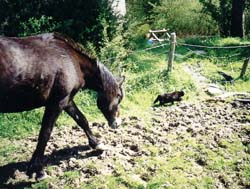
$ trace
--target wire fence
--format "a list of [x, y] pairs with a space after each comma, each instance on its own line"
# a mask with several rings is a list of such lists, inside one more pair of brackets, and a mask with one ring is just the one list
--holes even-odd
[[185, 43], [178, 42], [177, 45], [191, 47], [199, 48], [212, 49], [230, 49], [245, 48], [250, 48], [250, 44], [245, 45], [233, 46], [210, 46], [200, 45], [196, 45]]
[[[233, 49], [244, 49], [249, 48], [250, 50], [250, 44], [243, 45], [227, 46], [215, 46], [197, 45], [185, 43], [177, 42], [177, 45], [180, 46], [186, 47], [186, 49], [190, 52], [194, 53], [195, 55], [200, 57], [209, 59], [213, 58], [218, 59], [230, 59], [238, 57], [240, 57], [241, 60], [246, 58], [247, 57], [242, 57], [242, 53], [238, 52], [238, 53], [231, 54], [227, 56], [223, 56], [205, 55], [209, 53], [206, 51], [197, 51], [190, 48], [195, 48], [200, 50], [201, 49], [205, 50], [207, 49], [216, 50], [216, 51], [220, 49], [232, 50]], [[250, 54], [249, 55], [250, 57]]]
[[[210, 59], [211, 58], [222, 59], [226, 59], [236, 57], [241, 55], [241, 53], [236, 53], [232, 55], [226, 56], [215, 56], [207, 55], [203, 54], [189, 48], [209, 49], [235, 49], [250, 48], [250, 44], [243, 45], [227, 46], [214, 46], [202, 45], [198, 45], [186, 43], [180, 42], [176, 42], [177, 47], [180, 46], [186, 47], [187, 50], [201, 57]], [[118, 56], [112, 57], [102, 60], [102, 62], [108, 62], [112, 60], [124, 58], [127, 58], [128, 56], [143, 52], [149, 51], [155, 49], [161, 48], [169, 45], [174, 42], [169, 41], [171, 42], [167, 43], [166, 43], [150, 47], [143, 49], [136, 50], [129, 52], [128, 53], [125, 57], [123, 56]], [[163, 52], [167, 54], [167, 51]], [[159, 54], [164, 54], [162, 53], [156, 53]]]
[[[132, 55], [139, 53], [150, 51], [156, 49], [162, 48], [167, 46], [169, 49], [168, 51], [167, 47], [163, 52], [156, 51], [153, 53], [159, 55], [166, 54], [166, 60], [170, 53], [171, 45], [175, 44], [176, 45], [176, 49], [178, 52], [178, 47], [183, 47], [196, 56], [213, 61], [224, 60], [222, 59], [227, 60], [227, 62], [231, 68], [232, 72], [234, 72], [233, 63], [235, 61], [242, 61], [244, 58], [244, 62], [248, 59], [250, 58], [250, 44], [241, 45], [225, 46], [214, 46], [198, 45], [180, 42], [176, 42], [170, 41], [169, 42], [157, 44], [147, 48], [132, 51], [128, 52], [126, 56], [118, 56], [107, 58], [109, 59], [102, 60], [102, 62], [108, 62], [112, 60], [119, 60], [119, 62], [116, 67], [118, 73], [121, 75], [122, 71], [125, 67], [123, 67], [122, 59], [125, 59]], [[218, 53], [216, 52], [220, 49], [233, 50], [234, 54], [227, 53], [229, 54], [225, 56], [219, 56], [218, 57], [219, 51]], [[195, 57], [191, 56], [188, 56], [188, 54], [182, 55], [175, 52], [172, 55], [176, 58], [179, 54], [181, 57], [181, 59], [191, 59]], [[246, 49], [249, 48], [249, 58], [246, 57], [248, 56], [241, 54], [243, 53], [236, 50], [239, 49]], [[142, 61], [134, 61], [133, 59], [133, 64], [142, 63]], [[241, 78], [243, 75], [244, 65], [243, 65], [241, 73]], [[166, 70], [169, 70], [169, 59], [168, 62], [168, 69]], [[216, 56], [210, 54], [211, 52], [216, 54], [214, 55]], [[223, 51], [223, 55], [225, 54], [225, 51]], [[247, 63], [245, 67], [247, 68]], [[210, 49], [208, 50], [205, 49]], [[241, 57], [239, 58], [236, 57]]]
[[[154, 49], [161, 48], [170, 44], [166, 43], [165, 44], [157, 45], [158, 46], [149, 47], [144, 49], [136, 50], [129, 52], [126, 57], [130, 56], [131, 55], [137, 54], [137, 53], [149, 51]], [[116, 59], [122, 58], [124, 56], [115, 56], [117, 57], [113, 57], [106, 59], [102, 60], [102, 62], [106, 62]]]
[[188, 51], [193, 53], [198, 56], [209, 59], [211, 58], [222, 59], [226, 59], [236, 57], [241, 55], [241, 53], [236, 53], [232, 55], [226, 56], [213, 56], [209, 55], [211, 56], [203, 54], [202, 52], [198, 52], [193, 50], [189, 48], [187, 48]]

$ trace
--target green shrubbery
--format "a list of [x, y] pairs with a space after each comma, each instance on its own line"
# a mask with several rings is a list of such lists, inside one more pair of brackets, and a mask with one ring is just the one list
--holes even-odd
[[147, 23], [143, 23], [136, 21], [132, 22], [131, 20], [131, 24], [129, 21], [129, 26], [127, 31], [128, 35], [127, 35], [129, 39], [129, 47], [132, 49], [140, 49], [145, 47], [146, 45], [146, 36], [151, 28], [152, 27], [148, 24]]
[[117, 26], [115, 33], [113, 37], [109, 37], [108, 34], [108, 30], [110, 26], [108, 24], [106, 20], [102, 20], [103, 28], [104, 28], [102, 32], [103, 36], [103, 41], [102, 46], [100, 50], [99, 57], [102, 62], [111, 69], [114, 70], [119, 71], [121, 70], [115, 70], [121, 66], [121, 60], [128, 54], [128, 50], [125, 47], [126, 41], [124, 37], [123, 31], [124, 31], [122, 23]]
[[54, 19], [50, 16], [48, 16], [42, 15], [40, 18], [32, 17], [28, 19], [28, 20], [21, 23], [20, 22], [21, 32], [17, 35], [22, 36], [26, 36], [38, 34], [44, 32], [51, 32], [55, 31], [60, 27], [60, 23], [53, 20]]
[[108, 32], [109, 37], [112, 37], [115, 32], [117, 22], [117, 18], [111, 6], [112, 1], [104, 0], [73, 0], [75, 1], [67, 0], [48, 1], [44, 0], [38, 1], [37, 0], [33, 1], [23, 0], [16, 1], [10, 0], [12, 1], [0, 1], [0, 35], [11, 36], [23, 36], [41, 33], [51, 31], [55, 31], [60, 32], [69, 36], [75, 40], [85, 45], [89, 42], [93, 43], [98, 50], [102, 41], [102, 34], [103, 26], [99, 19], [104, 17], [108, 22], [110, 28]]
[[151, 17], [152, 21], [152, 27], [157, 28], [167, 28], [175, 32], [179, 35], [211, 35], [217, 33], [218, 29], [210, 17], [202, 12], [202, 7], [198, 1], [194, 0], [188, 0], [190, 1], [182, 0], [162, 0], [159, 5], [154, 6]]

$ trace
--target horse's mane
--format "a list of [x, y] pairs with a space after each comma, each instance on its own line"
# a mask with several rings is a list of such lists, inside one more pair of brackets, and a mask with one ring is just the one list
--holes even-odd
[[116, 88], [117, 84], [115, 79], [112, 73], [101, 63], [93, 56], [86, 52], [86, 51], [81, 45], [77, 43], [72, 39], [60, 33], [54, 32], [56, 33], [53, 33], [54, 38], [64, 41], [66, 43], [75, 50], [77, 51], [86, 57], [91, 60], [92, 63], [96, 65], [100, 73], [100, 74], [102, 81], [103, 89], [104, 91], [108, 91], [114, 94], [116, 90]]
[[115, 94], [116, 90], [117, 83], [116, 80], [111, 72], [101, 63], [97, 61], [98, 70], [100, 71], [101, 79], [102, 79], [103, 89], [104, 91], [108, 91], [114, 94]]
[[97, 58], [92, 55], [86, 52], [86, 51], [80, 44], [76, 42], [72, 39], [66, 35], [56, 32], [54, 32], [53, 35], [55, 39], [58, 39], [64, 41], [66, 43], [75, 50], [77, 51], [89, 59], [93, 62], [97, 62]]

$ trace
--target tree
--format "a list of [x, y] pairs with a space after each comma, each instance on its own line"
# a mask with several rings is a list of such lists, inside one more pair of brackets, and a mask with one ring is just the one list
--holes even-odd
[[111, 38], [115, 34], [115, 30], [118, 20], [111, 6], [112, 0], [61, 0], [17, 0], [0, 0], [0, 35], [11, 36], [18, 36], [31, 35], [39, 33], [55, 31], [63, 33], [71, 37], [75, 40], [84, 44], [88, 42], [93, 43], [95, 47], [99, 48], [100, 44], [102, 44], [102, 33], [103, 27], [100, 21], [102, 19], [106, 19], [109, 25], [108, 34]]
[[245, 36], [250, 37], [250, 2], [248, 2], [250, 1], [246, 2], [245, 12], [244, 16], [245, 20], [244, 18], [245, 25], [245, 29], [244, 27], [245, 32]]
[[200, 1], [203, 5], [203, 11], [211, 16], [217, 23], [219, 27], [220, 34], [223, 36], [229, 36], [230, 34], [230, 29], [231, 23], [230, 25], [231, 16], [231, 12], [230, 12], [232, 4], [231, 3], [232, 0], [200, 0]]
[[244, 12], [246, 3], [245, 0], [200, 0], [200, 1], [203, 5], [203, 9], [206, 13], [210, 14], [212, 18], [216, 21], [219, 26], [221, 35], [224, 36], [243, 37], [244, 35]]
[[232, 3], [232, 11], [231, 28], [231, 36], [236, 37], [243, 37], [244, 35], [244, 14], [245, 4], [245, 0], [233, 0]]

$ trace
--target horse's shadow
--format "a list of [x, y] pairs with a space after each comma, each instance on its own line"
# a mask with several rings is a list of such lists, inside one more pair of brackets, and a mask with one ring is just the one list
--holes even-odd
[[[66, 148], [55, 151], [53, 151], [50, 155], [46, 155], [45, 158], [45, 166], [54, 165], [59, 165], [61, 161], [70, 159], [73, 156], [80, 159], [85, 159], [90, 157], [97, 156], [101, 155], [103, 151], [99, 150], [90, 150], [90, 147], [86, 145], [82, 145], [80, 146], [75, 146], [70, 148]], [[29, 163], [28, 161], [22, 161], [24, 162], [10, 163], [3, 166], [0, 166], [0, 189], [21, 189], [27, 187], [31, 187], [32, 184], [36, 183], [35, 181], [31, 181], [29, 180], [16, 183], [6, 184], [6, 183], [10, 178], [14, 178], [15, 176], [14, 175], [17, 169], [21, 172], [26, 172], [28, 167]], [[79, 154], [79, 152], [84, 152], [82, 151], [86, 151], [87, 152], [83, 155]]]

